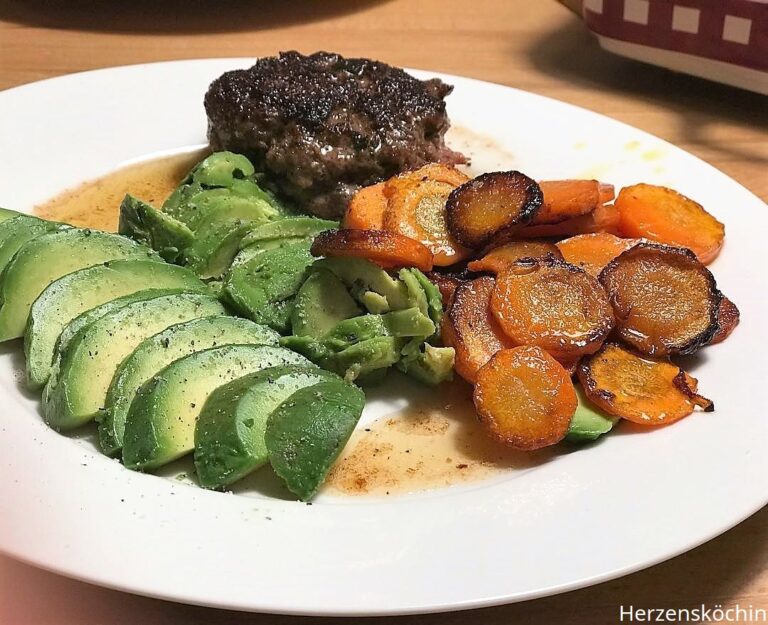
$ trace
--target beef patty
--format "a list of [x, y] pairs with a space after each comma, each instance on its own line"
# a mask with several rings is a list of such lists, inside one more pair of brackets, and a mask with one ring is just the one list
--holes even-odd
[[465, 157], [445, 147], [444, 136], [450, 125], [444, 100], [453, 88], [438, 79], [420, 81], [396, 67], [366, 59], [347, 59], [337, 54], [320, 52], [307, 56], [292, 51], [259, 60], [250, 69], [227, 72], [212, 83], [205, 97], [209, 140], [213, 150], [228, 150], [247, 155], [278, 192], [309, 213], [335, 219], [342, 215], [351, 196], [357, 189], [430, 162], [465, 163]]

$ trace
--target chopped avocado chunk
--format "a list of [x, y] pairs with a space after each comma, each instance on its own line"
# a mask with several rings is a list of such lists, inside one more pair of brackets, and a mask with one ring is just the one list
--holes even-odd
[[310, 365], [309, 361], [300, 355], [280, 347], [245, 345], [227, 345], [191, 354], [173, 362], [145, 383], [133, 399], [127, 416], [123, 445], [123, 461], [128, 468], [142, 470], [155, 469], [192, 451], [194, 447], [194, 432], [197, 419], [207, 398], [217, 388], [239, 377], [270, 367], [285, 364]]
[[425, 293], [427, 300], [427, 305], [428, 313], [435, 325], [438, 332], [442, 321], [444, 311], [441, 292], [436, 285], [427, 278], [427, 276], [418, 269], [413, 268], [400, 271], [409, 271], [418, 281]]
[[303, 501], [311, 499], [326, 478], [328, 472], [346, 444], [359, 419], [365, 404], [364, 394], [356, 387], [338, 380], [329, 380], [297, 390], [268, 417], [265, 435], [265, 441], [272, 467], [285, 482], [288, 488]]
[[204, 293], [208, 291], [207, 287], [187, 269], [153, 260], [137, 258], [113, 261], [80, 270], [66, 275], [52, 282], [38, 297], [31, 308], [24, 343], [29, 384], [33, 387], [39, 387], [47, 381], [52, 369], [57, 341], [65, 327], [77, 316], [112, 299], [151, 288], [171, 288]]
[[318, 267], [312, 271], [297, 293], [291, 319], [292, 333], [300, 336], [307, 335], [319, 338], [324, 336], [332, 330], [339, 322], [361, 314], [361, 310], [355, 301], [349, 294], [344, 284], [331, 272]]
[[47, 423], [57, 430], [65, 430], [81, 426], [95, 418], [98, 412], [104, 408], [108, 389], [115, 373], [121, 362], [145, 339], [175, 324], [202, 317], [226, 314], [223, 307], [213, 296], [193, 293], [183, 293], [160, 296], [132, 303], [109, 313], [80, 330], [70, 342], [62, 357], [58, 373], [48, 381], [43, 397], [43, 412]]
[[611, 430], [619, 418], [605, 413], [589, 402], [581, 387], [576, 385], [578, 405], [565, 438], [566, 441], [577, 443], [593, 441]]
[[32, 305], [44, 289], [58, 278], [80, 269], [117, 259], [137, 258], [162, 260], [150, 250], [127, 238], [118, 235], [84, 229], [69, 229], [40, 235], [24, 244], [18, 251], [4, 270], [0, 287], [0, 342], [23, 336]]
[[355, 344], [335, 354], [330, 361], [331, 369], [343, 376], [346, 381], [353, 381], [377, 369], [383, 369], [393, 365], [400, 359], [400, 350], [402, 346], [403, 340], [390, 336], [378, 336]]
[[342, 280], [350, 291], [351, 295], [364, 305], [368, 304], [363, 296], [370, 291], [384, 298], [387, 304], [387, 310], [378, 309], [374, 310], [368, 309], [371, 314], [403, 309], [411, 307], [408, 289], [403, 282], [393, 277], [377, 265], [365, 259], [359, 258], [343, 258], [338, 257], [321, 259], [315, 265], [329, 270]]
[[164, 260], [171, 263], [177, 263], [181, 258], [182, 251], [193, 243], [195, 236], [191, 230], [183, 223], [130, 195], [126, 195], [120, 206], [120, 211], [118, 232], [148, 246], [157, 251]]
[[421, 337], [422, 340], [434, 334], [435, 330], [435, 326], [431, 319], [424, 313], [417, 308], [408, 308], [408, 309], [392, 311], [381, 316], [389, 334], [399, 337]]
[[269, 457], [264, 438], [268, 418], [272, 412], [298, 390], [325, 380], [337, 379], [335, 375], [316, 367], [278, 366], [242, 377], [214, 391], [205, 404], [196, 425], [194, 458], [198, 478], [201, 485], [206, 488], [221, 488], [232, 484], [268, 462]]
[[311, 217], [298, 216], [294, 217], [287, 217], [254, 227], [241, 241], [241, 249], [257, 242], [273, 241], [283, 239], [303, 239], [312, 238], [321, 232], [338, 227], [338, 222]]
[[444, 381], [452, 379], [455, 356], [455, 350], [451, 347], [436, 347], [424, 342], [424, 350], [418, 352], [415, 358], [409, 359], [403, 359], [398, 362], [398, 368], [407, 374], [414, 377], [423, 383], [430, 385], [436, 385]]
[[4, 269], [19, 249], [27, 242], [43, 234], [69, 228], [69, 226], [55, 222], [44, 220], [29, 215], [20, 214], [0, 223], [0, 272]]
[[99, 424], [99, 442], [105, 454], [113, 455], [122, 449], [126, 418], [133, 398], [144, 383], [171, 363], [190, 354], [223, 345], [277, 345], [279, 335], [269, 328], [246, 319], [226, 316], [212, 316], [177, 324], [143, 341], [117, 368], [107, 393], [104, 410], [96, 417]]
[[314, 260], [309, 251], [310, 242], [302, 242], [279, 248], [264, 251], [245, 262], [232, 267], [225, 277], [224, 284], [224, 296], [239, 313], [259, 323], [263, 323], [285, 334], [289, 329], [294, 297], [306, 278], [310, 266]]

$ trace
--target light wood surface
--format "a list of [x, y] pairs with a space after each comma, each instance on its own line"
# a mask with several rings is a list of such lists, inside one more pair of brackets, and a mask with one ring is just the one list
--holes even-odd
[[[646, 130], [678, 145], [718, 167], [764, 199], [768, 199], [768, 100], [756, 95], [614, 57], [604, 53], [574, 15], [552, 0], [221, 0], [211, 3], [200, 0], [101, 0], [0, 0], [0, 88], [92, 68], [170, 59], [221, 56], [259, 56], [291, 48], [306, 52], [322, 49], [375, 58], [395, 64], [460, 74], [514, 86], [582, 106]], [[724, 535], [689, 553], [648, 570], [592, 588], [526, 603], [466, 613], [374, 620], [391, 624], [538, 623], [597, 624], [619, 622], [619, 606], [678, 607], [713, 604], [768, 607], [768, 508]], [[140, 598], [92, 587], [0, 558], [0, 624], [102, 625], [188, 623], [278, 624], [305, 622], [300, 619], [227, 613]]]

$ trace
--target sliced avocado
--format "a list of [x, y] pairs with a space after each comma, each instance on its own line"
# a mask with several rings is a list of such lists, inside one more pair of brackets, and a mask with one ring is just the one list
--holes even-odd
[[280, 345], [297, 352], [303, 355], [316, 364], [325, 369], [333, 370], [333, 366], [330, 361], [333, 357], [335, 353], [332, 349], [328, 347], [326, 341], [309, 336], [302, 336], [291, 335], [280, 338]]
[[438, 332], [442, 321], [444, 311], [441, 292], [435, 284], [423, 273], [419, 269], [411, 268], [403, 271], [407, 271], [416, 277], [426, 296], [427, 300], [427, 306], [428, 314], [432, 320]]
[[264, 438], [268, 417], [275, 409], [299, 389], [327, 380], [338, 379], [335, 375], [315, 367], [281, 366], [267, 369], [238, 379], [214, 391], [205, 404], [196, 425], [194, 458], [200, 485], [206, 488], [221, 488], [232, 484], [268, 462], [268, 454]]
[[229, 187], [234, 181], [249, 178], [254, 175], [255, 170], [249, 159], [243, 155], [227, 151], [222, 151], [211, 154], [195, 166], [189, 175], [190, 182], [196, 182], [204, 186], [217, 187]]
[[340, 322], [361, 314], [361, 310], [355, 301], [349, 294], [344, 284], [333, 273], [321, 268], [312, 271], [297, 293], [291, 319], [292, 331], [294, 335], [307, 335], [319, 338], [324, 336], [329, 332]]
[[218, 278], [229, 268], [238, 252], [241, 239], [252, 227], [253, 221], [236, 220], [216, 223], [204, 228], [197, 228], [194, 242], [184, 250], [183, 262], [203, 279]]
[[4, 269], [19, 249], [27, 242], [43, 234], [69, 228], [69, 226], [55, 222], [44, 220], [29, 215], [19, 214], [0, 223], [0, 272]]
[[311, 217], [300, 216], [279, 219], [253, 228], [241, 241], [241, 249], [257, 242], [272, 241], [282, 239], [303, 239], [312, 238], [323, 231], [338, 228], [338, 222]]
[[126, 195], [120, 206], [120, 211], [118, 233], [127, 236], [157, 251], [164, 260], [174, 264], [180, 260], [182, 251], [194, 243], [195, 236], [191, 230], [183, 223], [130, 195]]
[[17, 211], [5, 208], [0, 207], [0, 223], [10, 219], [17, 216], [21, 214]]
[[580, 385], [575, 385], [578, 401], [578, 405], [570, 424], [565, 440], [574, 443], [583, 443], [593, 441], [610, 431], [619, 419], [601, 411], [588, 400]]
[[393, 336], [402, 337], [418, 337], [423, 340], [435, 333], [435, 326], [430, 317], [416, 307], [406, 309], [393, 311], [382, 315], [383, 320], [389, 334]]
[[289, 331], [290, 319], [294, 297], [306, 278], [310, 266], [314, 260], [309, 251], [310, 242], [302, 242], [282, 247], [264, 251], [245, 262], [232, 267], [225, 277], [224, 284], [224, 296], [240, 314], [260, 323], [264, 323], [283, 333]]
[[80, 269], [113, 260], [131, 258], [153, 260], [162, 260], [149, 249], [125, 237], [108, 233], [83, 229], [70, 229], [40, 235], [22, 246], [4, 270], [0, 290], [0, 342], [23, 336], [32, 304], [46, 287], [58, 278]]
[[397, 367], [406, 374], [415, 378], [424, 384], [433, 385], [452, 379], [455, 360], [455, 352], [453, 347], [436, 347], [427, 343], [423, 343], [423, 350], [419, 350], [415, 357], [410, 359], [402, 359], [397, 363]]
[[[317, 261], [315, 266], [324, 268], [329, 270], [342, 280], [355, 298], [373, 313], [379, 313], [403, 309], [411, 307], [408, 290], [405, 284], [390, 275], [377, 265], [365, 259], [346, 257], [327, 258]], [[386, 304], [386, 310], [378, 306], [372, 310], [364, 295], [370, 292], [380, 296], [376, 299], [380, 304], [383, 300]]]
[[43, 411], [46, 422], [56, 430], [65, 430], [81, 426], [95, 418], [98, 412], [104, 408], [108, 388], [119, 365], [145, 339], [175, 324], [197, 318], [227, 314], [222, 305], [213, 296], [191, 293], [165, 295], [127, 305], [106, 315], [80, 330], [71, 341], [62, 356], [58, 374], [50, 379], [43, 395]]
[[205, 293], [209, 290], [195, 275], [185, 268], [148, 259], [137, 259], [113, 261], [79, 270], [55, 280], [38, 297], [31, 308], [24, 344], [30, 386], [37, 387], [45, 383], [51, 373], [57, 340], [66, 326], [77, 316], [112, 299], [151, 288], [172, 288]]
[[100, 445], [105, 454], [112, 455], [121, 450], [125, 427], [125, 422], [132, 400], [142, 385], [171, 363], [190, 354], [215, 347], [234, 344], [277, 345], [279, 335], [269, 328], [246, 319], [224, 316], [215, 316], [185, 322], [171, 327], [143, 341], [117, 368], [107, 393], [104, 410], [98, 416]]
[[270, 462], [274, 470], [285, 482], [288, 488], [303, 501], [311, 499], [325, 479], [331, 467], [343, 449], [357, 424], [365, 404], [365, 397], [362, 391], [354, 386], [338, 380], [329, 380], [297, 390], [268, 417], [265, 438]]
[[310, 365], [309, 361], [300, 355], [280, 347], [245, 345], [228, 345], [194, 353], [173, 362], [143, 385], [133, 400], [127, 416], [123, 447], [123, 461], [128, 468], [144, 470], [157, 468], [192, 451], [194, 447], [194, 433], [196, 421], [209, 395], [217, 388], [239, 377], [274, 366], [287, 364]]
[[332, 365], [330, 368], [349, 381], [353, 381], [378, 369], [383, 369], [394, 365], [400, 358], [400, 352], [404, 340], [390, 336], [379, 336], [355, 344], [337, 353], [326, 363]]

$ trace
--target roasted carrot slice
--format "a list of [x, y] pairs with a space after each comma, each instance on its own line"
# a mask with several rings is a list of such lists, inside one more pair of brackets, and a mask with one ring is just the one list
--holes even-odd
[[608, 263], [620, 254], [640, 241], [633, 239], [624, 239], [606, 232], [573, 236], [556, 244], [566, 261], [580, 267], [593, 276], [597, 276]]
[[476, 379], [477, 372], [497, 351], [511, 345], [491, 314], [489, 303], [495, 284], [494, 278], [482, 277], [458, 286], [451, 306], [446, 316], [447, 322], [443, 327], [443, 343], [455, 347], [455, 369], [462, 377], [471, 382]]
[[664, 244], [691, 249], [703, 264], [709, 264], [719, 253], [724, 241], [724, 225], [707, 212], [701, 205], [689, 198], [667, 187], [644, 184], [638, 184], [621, 189], [615, 203], [620, 215], [618, 227], [622, 235], [628, 237], [642, 237]]
[[480, 272], [485, 271], [495, 273], [500, 273], [513, 263], [523, 258], [540, 258], [551, 256], [558, 259], [563, 259], [560, 250], [553, 243], [535, 240], [525, 240], [521, 241], [514, 241], [493, 249], [480, 259], [470, 262], [467, 266], [471, 271]]
[[542, 205], [542, 194], [539, 185], [531, 179], [518, 171], [483, 173], [457, 188], [450, 194], [446, 205], [448, 229], [458, 242], [472, 249], [481, 249], [493, 241], [498, 244], [508, 241], [516, 231], [531, 221]]
[[432, 252], [418, 241], [396, 233], [380, 230], [339, 229], [322, 232], [314, 240], [310, 251], [315, 256], [349, 256], [365, 258], [386, 268], [399, 267], [415, 267], [423, 271], [432, 270]]
[[639, 243], [617, 257], [604, 268], [599, 277], [608, 294], [616, 316], [616, 331], [622, 339], [643, 354], [654, 356], [692, 353], [710, 342], [717, 329], [717, 315], [722, 296], [716, 287], [715, 279], [690, 250], [651, 243]]
[[532, 221], [533, 225], [554, 224], [590, 213], [596, 209], [608, 195], [608, 185], [601, 188], [601, 184], [596, 180], [558, 180], [556, 181], [543, 181], [539, 182], [543, 195], [543, 204]]
[[563, 221], [555, 224], [531, 225], [523, 228], [516, 234], [516, 238], [537, 238], [550, 237], [554, 238], [569, 237], [582, 234], [601, 232], [618, 233], [619, 213], [613, 204], [600, 205], [591, 213]]
[[714, 405], [711, 401], [697, 394], [697, 381], [677, 366], [666, 360], [660, 360], [641, 355], [628, 348], [616, 343], [606, 343], [597, 353], [584, 359], [579, 366], [577, 374], [588, 398], [599, 407], [610, 414], [644, 425], [659, 425], [671, 423], [691, 414], [696, 406], [706, 411], [714, 410]]
[[716, 344], [725, 340], [733, 331], [740, 321], [740, 311], [731, 300], [723, 296], [720, 304], [718, 308], [717, 319], [718, 328], [715, 334], [709, 344]]
[[492, 437], [513, 448], [523, 450], [533, 450], [555, 444], [564, 438], [576, 409], [578, 401], [573, 384], [568, 373], [557, 361], [540, 348], [533, 346], [522, 346], [498, 351], [478, 373], [473, 398], [481, 422], [485, 425]]
[[384, 193], [384, 183], [379, 183], [359, 189], [350, 201], [344, 217], [343, 224], [345, 228], [354, 229], [380, 230], [384, 228], [384, 214], [387, 207], [387, 199]]
[[605, 292], [596, 279], [577, 267], [552, 258], [537, 259], [524, 259], [512, 265], [498, 277], [491, 299], [491, 309], [505, 334], [515, 345], [537, 345], [559, 359], [567, 360], [581, 355], [595, 352], [607, 337], [614, 325], [614, 315]]
[[434, 253], [434, 263], [438, 266], [447, 266], [457, 263], [469, 256], [469, 251], [462, 247], [448, 231], [445, 206], [448, 196], [459, 185], [468, 180], [467, 176], [455, 169], [445, 165], [431, 164], [414, 171], [397, 176], [384, 183], [384, 193], [387, 199], [387, 207], [384, 213], [384, 228], [420, 241]]

